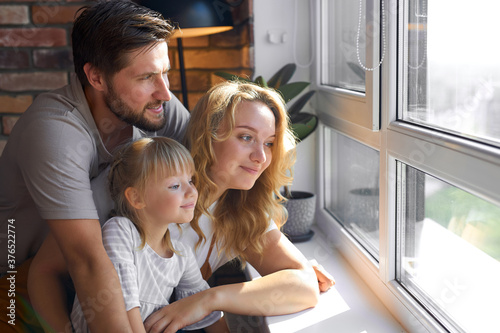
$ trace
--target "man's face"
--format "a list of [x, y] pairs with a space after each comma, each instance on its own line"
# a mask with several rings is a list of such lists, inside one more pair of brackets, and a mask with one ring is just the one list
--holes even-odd
[[129, 65], [114, 75], [113, 77], [106, 80], [107, 90], [104, 95], [105, 103], [114, 114], [128, 124], [146, 131], [156, 131], [164, 127], [166, 120], [165, 111], [162, 102], [169, 101], [171, 97], [167, 75], [170, 65], [168, 54], [168, 48], [166, 42], [161, 42], [151, 48], [148, 46], [133, 52], [128, 55], [129, 59]]

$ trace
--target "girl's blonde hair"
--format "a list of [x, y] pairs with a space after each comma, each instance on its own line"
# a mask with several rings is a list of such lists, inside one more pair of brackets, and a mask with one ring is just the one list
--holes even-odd
[[[123, 216], [131, 220], [134, 224], [139, 232], [142, 241], [140, 246], [141, 250], [147, 242], [142, 224], [146, 221], [142, 221], [139, 211], [130, 204], [125, 195], [125, 190], [130, 187], [136, 188], [141, 196], [144, 196], [146, 185], [150, 180], [155, 181], [162, 178], [195, 171], [193, 160], [188, 150], [181, 144], [172, 139], [164, 137], [152, 137], [150, 138], [143, 138], [126, 144], [118, 150], [111, 165], [108, 177], [110, 193], [115, 204], [114, 215]], [[175, 252], [170, 239], [168, 229], [164, 236], [163, 241], [166, 247]], [[192, 179], [196, 184], [196, 179]]]
[[[198, 225], [198, 220], [203, 213], [213, 220], [214, 229], [213, 236], [219, 247], [219, 251], [229, 255], [236, 255], [245, 260], [244, 250], [250, 250], [262, 254], [264, 244], [262, 237], [268, 228], [270, 219], [274, 221], [280, 229], [287, 219], [286, 209], [280, 204], [286, 200], [280, 192], [280, 188], [292, 182], [292, 167], [295, 161], [295, 138], [290, 129], [290, 121], [281, 95], [274, 90], [249, 83], [233, 82], [223, 82], [213, 87], [199, 101], [191, 114], [191, 120], [187, 130], [186, 139], [195, 163], [198, 180], [199, 198], [191, 226], [199, 235], [203, 235]], [[209, 170], [216, 161], [213, 148], [213, 141], [225, 141], [231, 134], [235, 126], [235, 111], [243, 101], [264, 103], [275, 115], [275, 138], [272, 148], [272, 159], [270, 165], [262, 174], [250, 190], [228, 189], [218, 200], [212, 214], [208, 210], [218, 186], [209, 178]], [[222, 123], [227, 124], [227, 132], [217, 133]], [[203, 236], [200, 236], [197, 246], [207, 239]]]

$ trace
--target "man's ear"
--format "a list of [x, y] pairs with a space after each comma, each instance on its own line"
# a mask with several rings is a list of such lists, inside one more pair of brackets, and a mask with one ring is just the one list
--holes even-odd
[[99, 91], [104, 91], [105, 89], [106, 84], [105, 82], [103, 73], [97, 68], [91, 64], [90, 63], [86, 63], [83, 68], [86, 75], [88, 81], [92, 87]]
[[143, 201], [141, 196], [138, 190], [134, 187], [128, 187], [125, 191], [124, 193], [127, 200], [131, 206], [138, 210], [143, 209], [146, 205]]

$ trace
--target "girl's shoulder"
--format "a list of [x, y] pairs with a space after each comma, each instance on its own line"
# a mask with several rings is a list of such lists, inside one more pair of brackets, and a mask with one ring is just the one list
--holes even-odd
[[102, 227], [103, 234], [109, 232], [117, 232], [129, 234], [134, 235], [139, 234], [136, 228], [131, 220], [125, 217], [121, 216], [114, 216], [106, 221]]
[[128, 218], [121, 216], [114, 216], [110, 218], [103, 224], [102, 228], [108, 227], [111, 225], [123, 225], [132, 224], [132, 222]]
[[190, 247], [182, 241], [177, 239], [172, 239], [171, 237], [171, 242], [174, 249], [182, 256], [186, 255], [190, 251], [191, 251]]

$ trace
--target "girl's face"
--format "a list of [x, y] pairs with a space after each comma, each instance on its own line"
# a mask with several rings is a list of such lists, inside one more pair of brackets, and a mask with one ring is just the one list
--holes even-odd
[[148, 221], [152, 221], [164, 225], [170, 223], [186, 223], [191, 221], [193, 217], [195, 205], [198, 197], [198, 193], [192, 181], [193, 173], [185, 173], [172, 176], [155, 179], [151, 179], [147, 182], [144, 197], [144, 206], [143, 211]]
[[[227, 140], [221, 142], [213, 141], [213, 147], [216, 159], [215, 164], [210, 167], [210, 176], [214, 182], [218, 185], [220, 193], [228, 189], [232, 189], [249, 190], [254, 186], [255, 182], [266, 168], [270, 165], [272, 157], [272, 148], [275, 138], [275, 118], [273, 112], [263, 102], [254, 102], [244, 101], [238, 105], [235, 111], [235, 127], [231, 135]], [[219, 131], [226, 130], [227, 124], [221, 123]]]

